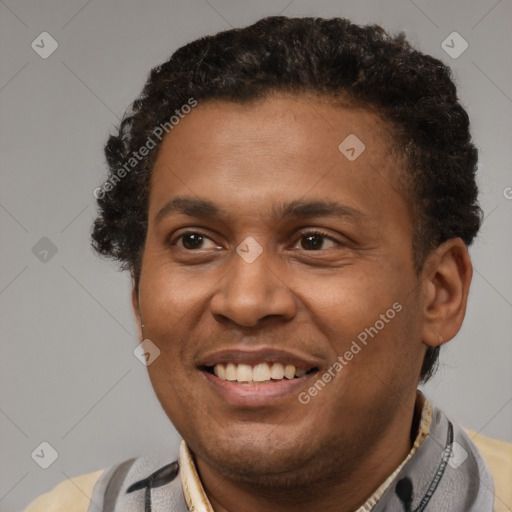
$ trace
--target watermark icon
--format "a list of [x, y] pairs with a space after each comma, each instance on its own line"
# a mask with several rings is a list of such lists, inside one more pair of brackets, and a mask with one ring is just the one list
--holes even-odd
[[94, 189], [93, 194], [96, 199], [103, 199], [107, 193], [113, 190], [117, 184], [137, 166], [162, 140], [164, 136], [174, 129], [175, 126], [198, 104], [197, 100], [191, 97], [186, 104], [175, 110], [175, 115], [170, 116], [169, 120], [162, 123], [153, 129], [152, 135], [148, 136], [145, 142], [137, 151], [133, 151], [125, 164], [114, 172], [101, 186]]
[[507, 186], [509, 187], [504, 188], [503, 193], [503, 195], [506, 199], [511, 200], [512, 198], [512, 186]]
[[444, 458], [448, 457], [448, 464], [452, 469], [456, 469], [462, 465], [468, 457], [468, 453], [458, 442], [453, 442], [444, 450], [443, 457]]
[[451, 58], [456, 59], [458, 58], [465, 52], [469, 45], [468, 43], [458, 32], [454, 31], [446, 37], [446, 39], [441, 43], [441, 47]]
[[47, 237], [42, 237], [32, 248], [32, 253], [43, 263], [47, 263], [57, 253], [58, 249], [56, 245]]
[[31, 42], [31, 47], [42, 59], [46, 59], [50, 57], [57, 49], [59, 45], [57, 41], [47, 32], [42, 32]]
[[349, 134], [338, 146], [339, 151], [350, 161], [354, 161], [364, 152], [365, 148], [365, 144], [354, 134]]
[[236, 251], [247, 263], [251, 263], [255, 261], [263, 251], [263, 249], [257, 241], [252, 237], [248, 236], [237, 246]]
[[31, 454], [32, 459], [43, 469], [47, 469], [56, 461], [58, 457], [58, 453], [49, 442], [44, 441], [39, 444], [33, 451]]
[[317, 380], [308, 390], [298, 394], [298, 401], [302, 404], [306, 405], [333, 379], [341, 372], [368, 343], [368, 338], [373, 339], [398, 313], [402, 311], [403, 307], [399, 302], [395, 302], [385, 313], [380, 315], [378, 320], [371, 326], [366, 328], [358, 334], [357, 339], [352, 341], [350, 348], [343, 353], [343, 355], [338, 355], [335, 361]]
[[157, 359], [160, 355], [160, 349], [149, 339], [145, 339], [135, 348], [133, 352], [135, 356], [140, 362], [146, 366], [148, 366]]

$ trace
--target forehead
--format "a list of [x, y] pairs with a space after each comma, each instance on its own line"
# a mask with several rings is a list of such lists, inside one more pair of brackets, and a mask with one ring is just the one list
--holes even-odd
[[150, 220], [155, 217], [160, 209], [175, 196], [193, 196], [216, 199], [229, 211], [230, 207], [242, 211], [250, 206], [264, 210], [271, 203], [310, 198], [341, 201], [346, 207], [366, 213], [367, 208], [384, 212], [390, 208], [405, 205], [403, 194], [398, 185], [398, 163], [391, 150], [390, 130], [377, 114], [367, 109], [336, 105], [332, 100], [310, 96], [299, 97], [281, 94], [254, 102], [241, 104], [216, 100], [199, 103], [163, 140], [154, 166], [150, 195]]
[[231, 150], [231, 158], [239, 156], [250, 146], [253, 151], [259, 150], [258, 156], [271, 158], [273, 154], [290, 155], [300, 155], [304, 158], [317, 160], [322, 153], [339, 154], [339, 145], [348, 135], [353, 142], [357, 138], [375, 154], [378, 150], [382, 156], [392, 147], [391, 130], [375, 111], [360, 107], [352, 107], [346, 102], [322, 96], [306, 95], [302, 97], [280, 93], [265, 98], [243, 103], [215, 100], [202, 101], [188, 115], [184, 116], [163, 141], [160, 153], [164, 153], [166, 148], [183, 153], [192, 150], [195, 157], [212, 158], [217, 151]]

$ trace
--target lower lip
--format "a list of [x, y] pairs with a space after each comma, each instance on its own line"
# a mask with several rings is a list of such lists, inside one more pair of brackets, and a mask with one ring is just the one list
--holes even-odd
[[251, 384], [239, 384], [232, 381], [223, 380], [208, 372], [203, 370], [202, 372], [210, 386], [226, 401], [234, 405], [240, 406], [257, 407], [272, 405], [290, 398], [296, 398], [307, 381], [316, 374], [316, 371], [298, 378], [290, 379], [265, 383]]

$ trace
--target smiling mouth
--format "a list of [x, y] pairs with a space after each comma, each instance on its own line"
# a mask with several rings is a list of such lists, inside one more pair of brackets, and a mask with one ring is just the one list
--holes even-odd
[[295, 367], [294, 365], [287, 364], [267, 362], [254, 365], [230, 363], [203, 367], [204, 370], [222, 380], [231, 382], [235, 384], [248, 385], [255, 385], [274, 382], [276, 383], [288, 380], [298, 379], [319, 370], [315, 367], [308, 369]]

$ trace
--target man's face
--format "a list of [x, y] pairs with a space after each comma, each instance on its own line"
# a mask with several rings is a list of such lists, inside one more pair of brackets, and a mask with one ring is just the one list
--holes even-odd
[[[370, 111], [342, 108], [313, 98], [279, 95], [247, 106], [226, 102], [202, 102], [163, 140], [154, 169], [150, 192], [148, 229], [136, 307], [144, 323], [143, 337], [155, 343], [162, 353], [148, 368], [152, 385], [167, 415], [200, 461], [225, 474], [247, 479], [289, 477], [300, 467], [308, 467], [309, 477], [348, 470], [373, 445], [396, 434], [399, 424], [410, 429], [411, 407], [425, 349], [421, 342], [421, 297], [412, 258], [412, 224], [409, 209], [398, 182], [398, 162], [391, 157], [386, 126]], [[307, 203], [338, 203], [340, 208], [323, 210]], [[219, 210], [194, 208], [194, 201], [206, 201]], [[339, 150], [339, 144], [352, 134], [365, 144], [364, 152], [353, 137]], [[282, 378], [281, 364], [290, 373]]]

